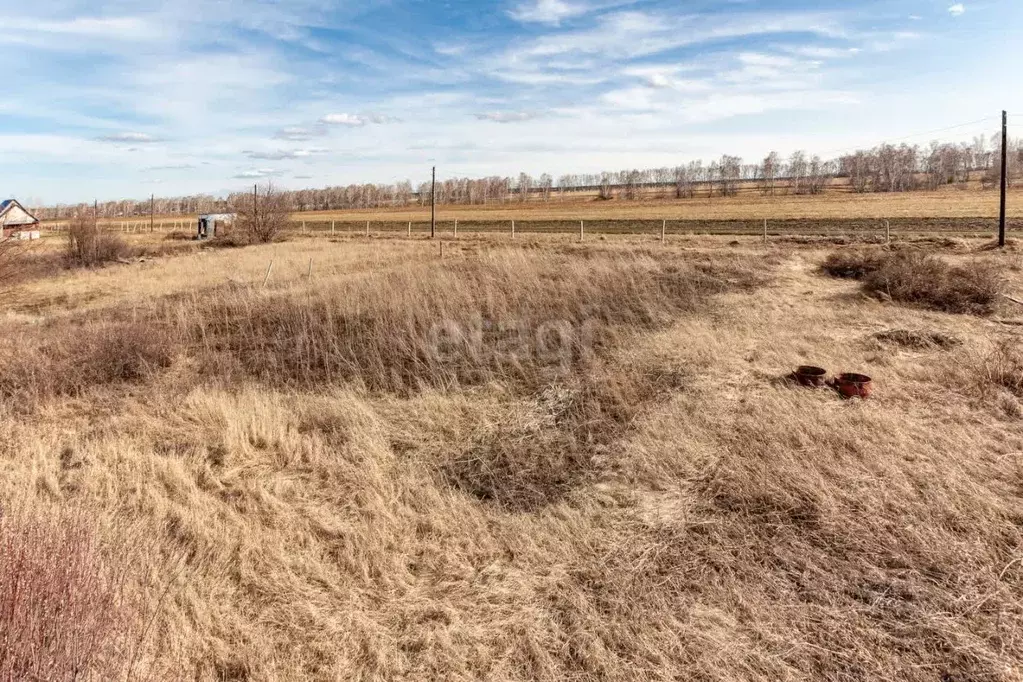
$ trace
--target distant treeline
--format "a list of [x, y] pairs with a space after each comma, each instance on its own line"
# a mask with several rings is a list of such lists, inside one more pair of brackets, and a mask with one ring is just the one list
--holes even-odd
[[[598, 198], [632, 200], [652, 194], [683, 199], [698, 196], [733, 196], [742, 191], [757, 191], [766, 194], [818, 194], [835, 187], [854, 192], [903, 192], [966, 183], [978, 175], [985, 186], [996, 186], [1000, 179], [1000, 137], [995, 135], [990, 142], [979, 136], [971, 143], [932, 143], [927, 147], [884, 144], [828, 160], [799, 150], [785, 158], [774, 151], [758, 163], [745, 163], [742, 157], [727, 155], [709, 162], [695, 161], [674, 167], [563, 175], [557, 178], [545, 173], [536, 178], [524, 173], [516, 177], [457, 178], [437, 181], [436, 203], [477, 205], [518, 201], [549, 201], [553, 196], [581, 192], [597, 193]], [[409, 180], [388, 185], [363, 184], [283, 192], [290, 211], [332, 210], [429, 205], [430, 201], [430, 181], [414, 186]], [[231, 194], [226, 200], [206, 195], [154, 199], [155, 213], [163, 215], [186, 214], [225, 211], [252, 199], [250, 192]], [[144, 216], [150, 213], [150, 200], [125, 200], [99, 203], [99, 217]], [[1014, 184], [1023, 180], [1023, 140], [1009, 140], [1009, 180]], [[86, 204], [35, 208], [40, 219], [62, 219], [93, 207]]]

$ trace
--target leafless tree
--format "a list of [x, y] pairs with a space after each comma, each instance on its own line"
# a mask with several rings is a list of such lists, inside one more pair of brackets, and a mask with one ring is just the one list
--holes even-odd
[[777, 152], [772, 151], [763, 161], [760, 172], [761, 190], [764, 194], [769, 194], [773, 195], [775, 192], [775, 181], [781, 169], [781, 163], [780, 158]]
[[723, 155], [718, 165], [718, 171], [720, 175], [722, 196], [735, 196], [738, 192], [739, 183], [741, 179], [742, 171], [742, 160], [740, 157]]
[[613, 187], [610, 173], [605, 172], [601, 174], [599, 184], [599, 198], [603, 200], [608, 200], [613, 198]]
[[553, 184], [553, 178], [549, 174], [545, 173], [540, 176], [538, 185], [541, 195], [541, 199], [545, 202], [549, 201]]
[[238, 215], [238, 230], [245, 235], [250, 243], [270, 243], [276, 240], [287, 226], [290, 219], [290, 208], [284, 194], [274, 187], [272, 183], [267, 183], [235, 204], [235, 210]]
[[819, 194], [823, 193], [834, 174], [834, 164], [831, 162], [825, 162], [819, 156], [815, 155], [811, 158], [808, 168], [807, 181], [807, 191], [811, 194]]
[[623, 197], [628, 200], [634, 200], [640, 198], [640, 190], [642, 182], [642, 174], [637, 170], [633, 170], [622, 173], [624, 177], [622, 183], [624, 187]]
[[787, 169], [791, 191], [796, 194], [801, 194], [807, 191], [806, 180], [808, 172], [808, 165], [805, 152], [800, 150], [793, 153], [790, 158]]

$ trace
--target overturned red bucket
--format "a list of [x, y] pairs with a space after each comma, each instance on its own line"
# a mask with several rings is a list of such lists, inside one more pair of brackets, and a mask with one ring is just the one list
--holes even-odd
[[836, 379], [836, 388], [843, 397], [849, 398], [858, 397], [864, 399], [869, 398], [873, 390], [872, 378], [866, 375], [851, 373], [843, 373]]
[[806, 365], [798, 367], [794, 374], [795, 378], [799, 384], [809, 387], [819, 387], [825, 385], [827, 373], [826, 369], [819, 367]]

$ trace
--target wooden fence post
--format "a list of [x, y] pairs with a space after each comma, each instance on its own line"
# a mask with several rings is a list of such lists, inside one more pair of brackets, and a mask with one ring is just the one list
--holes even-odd
[[766, 244], [768, 241], [768, 221], [765, 217], [763, 225], [763, 242]]
[[891, 242], [890, 220], [885, 220], [886, 234], [886, 243], [890, 244]]
[[579, 240], [581, 243], [584, 239], [584, 221], [580, 220]]
[[511, 235], [513, 239], [515, 236], [515, 222], [513, 219], [511, 222]]
[[663, 220], [661, 229], [660, 240], [662, 244], [665, 242], [666, 226], [666, 220]]

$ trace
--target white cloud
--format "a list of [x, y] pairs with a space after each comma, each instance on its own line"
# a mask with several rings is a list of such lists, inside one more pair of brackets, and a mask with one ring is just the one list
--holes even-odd
[[323, 126], [313, 126], [309, 127], [297, 126], [289, 126], [281, 129], [274, 134], [274, 138], [293, 141], [304, 141], [309, 140], [315, 137], [326, 135], [327, 131]]
[[311, 149], [284, 150], [272, 151], [253, 151], [249, 150], [243, 152], [248, 158], [256, 160], [268, 160], [272, 161], [289, 160], [308, 158], [320, 154], [326, 153], [330, 150], [319, 148]]
[[145, 133], [137, 132], [121, 132], [102, 136], [96, 139], [103, 142], [122, 143], [143, 144], [157, 142], [157, 138]]
[[519, 5], [508, 13], [513, 19], [522, 23], [539, 23], [551, 25], [558, 25], [563, 20], [583, 15], [591, 9], [585, 5], [569, 3], [562, 0], [530, 0]]
[[368, 119], [362, 115], [358, 115], [345, 113], [334, 113], [323, 116], [318, 122], [325, 125], [337, 125], [351, 127], [360, 127], [366, 125]]
[[521, 122], [534, 119], [538, 117], [537, 113], [521, 111], [494, 111], [492, 112], [478, 113], [474, 116], [479, 120], [501, 123]]
[[233, 176], [236, 179], [263, 179], [275, 176], [280, 172], [273, 169], [260, 168], [262, 169], [252, 169], [243, 171]]
[[963, 15], [967, 9], [963, 3], [957, 3], [952, 5], [948, 9], [948, 11], [951, 16], [956, 17]]

